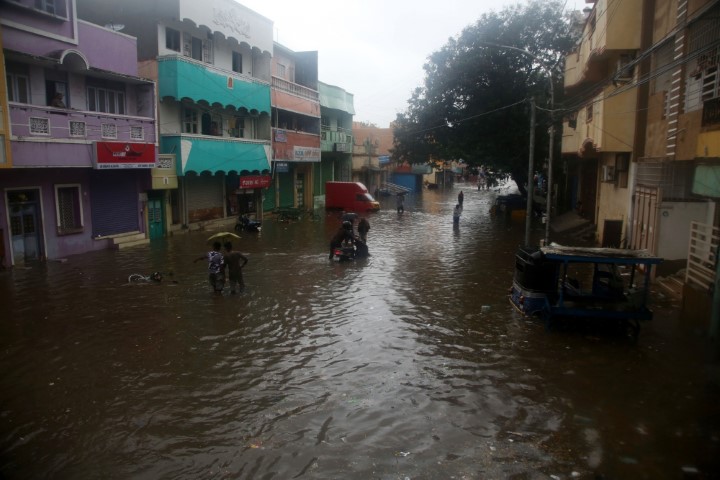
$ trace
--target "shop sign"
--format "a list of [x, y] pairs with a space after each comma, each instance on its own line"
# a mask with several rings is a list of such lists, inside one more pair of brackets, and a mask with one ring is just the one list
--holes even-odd
[[321, 152], [320, 148], [295, 146], [293, 148], [293, 161], [314, 162], [321, 162]]
[[275, 141], [278, 142], [286, 143], [287, 139], [286, 130], [282, 129], [276, 129], [275, 132]]
[[239, 188], [243, 189], [266, 188], [270, 186], [271, 182], [271, 177], [266, 175], [259, 175], [255, 176], [243, 176], [239, 177]]
[[378, 161], [379, 165], [385, 165], [390, 163], [390, 156], [384, 155], [380, 156], [378, 156]]
[[155, 168], [156, 162], [155, 145], [143, 143], [107, 142], [96, 142], [94, 165], [95, 169], [114, 169], [137, 168]]
[[288, 162], [274, 162], [275, 167], [275, 171], [279, 173], [286, 173], [290, 171]]

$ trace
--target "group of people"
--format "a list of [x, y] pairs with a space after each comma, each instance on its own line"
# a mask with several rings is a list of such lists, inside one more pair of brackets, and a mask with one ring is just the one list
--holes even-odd
[[225, 242], [224, 246], [225, 252], [221, 252], [221, 242], [213, 242], [213, 249], [209, 252], [195, 259], [194, 263], [201, 260], [208, 260], [208, 277], [210, 286], [216, 294], [221, 294], [225, 285], [225, 272], [227, 268], [227, 276], [232, 295], [244, 289], [244, 282], [242, 272], [243, 267], [247, 264], [248, 258], [238, 251], [233, 250], [231, 241]]
[[329, 260], [334, 259], [336, 249], [340, 248], [345, 244], [351, 244], [355, 250], [355, 257], [365, 257], [369, 256], [369, 251], [367, 245], [367, 236], [370, 229], [369, 221], [364, 217], [360, 217], [357, 223], [357, 236], [355, 233], [355, 225], [354, 223], [357, 218], [357, 214], [353, 213], [343, 213], [341, 217], [342, 225], [332, 238], [330, 242]]

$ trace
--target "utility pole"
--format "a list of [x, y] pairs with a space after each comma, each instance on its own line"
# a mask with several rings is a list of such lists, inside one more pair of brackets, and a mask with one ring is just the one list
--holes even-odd
[[549, 133], [548, 171], [547, 183], [546, 212], [545, 245], [549, 245], [550, 241], [551, 214], [553, 202], [553, 162], [554, 140], [555, 127], [554, 118], [554, 89], [552, 72], [549, 68], [548, 71], [550, 79], [550, 88], [551, 108], [550, 117], [551, 123]]
[[534, 185], [533, 179], [534, 175], [534, 154], [536, 113], [535, 102], [534, 98], [530, 98], [531, 113], [530, 128], [529, 151], [528, 170], [527, 193], [526, 214], [525, 237], [525, 246], [530, 246], [530, 239], [531, 221]]

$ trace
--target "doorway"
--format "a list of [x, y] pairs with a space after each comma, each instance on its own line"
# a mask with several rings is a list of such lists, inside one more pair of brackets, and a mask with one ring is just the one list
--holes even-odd
[[165, 233], [165, 220], [163, 200], [162, 194], [156, 195], [149, 196], [147, 204], [148, 218], [148, 226], [149, 238], [150, 240], [163, 238]]
[[7, 192], [7, 200], [10, 216], [10, 231], [13, 260], [13, 264], [20, 264], [41, 259], [43, 255], [41, 244], [41, 231], [39, 195], [39, 189], [30, 189], [28, 190], [16, 190]]

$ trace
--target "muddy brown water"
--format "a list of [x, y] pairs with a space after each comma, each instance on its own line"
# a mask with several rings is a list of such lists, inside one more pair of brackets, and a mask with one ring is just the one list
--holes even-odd
[[[145, 247], [92, 253], [0, 273], [0, 478], [275, 479], [381, 479], [710, 478], [719, 471], [720, 424], [717, 365], [709, 359], [703, 338], [678, 320], [677, 305], [655, 293], [656, 320], [644, 325], [637, 345], [615, 332], [590, 325], [547, 332], [539, 322], [521, 318], [505, 298], [512, 279], [513, 255], [524, 234], [524, 223], [488, 214], [495, 194], [460, 185], [446, 191], [429, 191], [407, 198], [404, 215], [395, 213], [393, 199], [383, 199], [383, 210], [370, 216], [370, 259], [342, 264], [328, 261], [328, 240], [339, 223], [334, 215], [281, 224], [267, 218], [260, 235], [244, 234], [235, 246], [251, 259], [245, 270], [246, 291], [240, 295], [212, 296], [206, 283], [205, 264], [191, 262], [208, 249], [205, 240], [213, 231], [180, 234]], [[165, 272], [160, 285], [127, 285], [130, 273]], [[459, 229], [452, 229], [452, 211], [460, 187], [466, 195]], [[533, 236], [543, 236], [544, 226], [534, 225]]]

